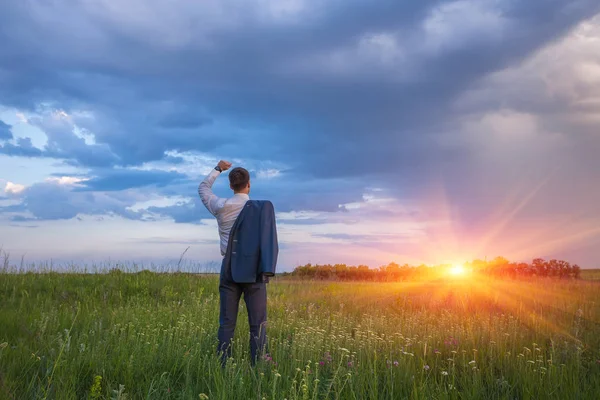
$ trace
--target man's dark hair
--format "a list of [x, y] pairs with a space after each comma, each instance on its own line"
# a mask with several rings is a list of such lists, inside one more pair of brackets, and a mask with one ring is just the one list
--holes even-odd
[[230, 185], [234, 192], [238, 192], [244, 189], [248, 184], [250, 180], [250, 176], [248, 171], [240, 166], [235, 168], [230, 171], [229, 176]]

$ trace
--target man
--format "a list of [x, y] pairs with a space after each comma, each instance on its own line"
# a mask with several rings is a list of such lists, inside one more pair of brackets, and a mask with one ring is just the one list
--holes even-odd
[[253, 201], [249, 200], [250, 178], [248, 171], [239, 167], [233, 169], [229, 174], [230, 187], [235, 194], [229, 199], [217, 197], [212, 190], [212, 186], [219, 175], [230, 168], [232, 163], [222, 160], [199, 185], [198, 192], [203, 203], [211, 214], [217, 218], [220, 241], [220, 248], [223, 259], [221, 270], [219, 290], [220, 294], [220, 312], [218, 336], [219, 348], [223, 364], [231, 354], [231, 341], [235, 331], [240, 297], [243, 292], [248, 314], [250, 333], [251, 360], [254, 365], [260, 351], [264, 351], [266, 346], [267, 297], [266, 288], [269, 276], [274, 276], [278, 249], [273, 205], [267, 201]]

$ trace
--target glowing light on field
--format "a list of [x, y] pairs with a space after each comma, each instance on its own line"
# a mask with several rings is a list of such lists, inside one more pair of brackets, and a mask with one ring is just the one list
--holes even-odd
[[463, 265], [456, 265], [452, 267], [451, 267], [449, 271], [451, 275], [456, 276], [464, 276], [467, 272], [467, 271]]

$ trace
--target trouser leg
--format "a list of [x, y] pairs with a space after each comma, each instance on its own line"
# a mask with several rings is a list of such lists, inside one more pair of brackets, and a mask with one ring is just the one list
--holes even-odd
[[233, 338], [235, 330], [240, 299], [242, 290], [239, 284], [222, 277], [219, 285], [220, 301], [220, 311], [218, 335], [218, 351], [220, 354], [223, 365], [227, 358], [231, 356], [231, 342]]
[[245, 284], [243, 289], [244, 293], [244, 299], [247, 308], [250, 333], [250, 339], [251, 361], [253, 365], [262, 352], [266, 350], [267, 338], [266, 334], [267, 314], [267, 292], [265, 283]]

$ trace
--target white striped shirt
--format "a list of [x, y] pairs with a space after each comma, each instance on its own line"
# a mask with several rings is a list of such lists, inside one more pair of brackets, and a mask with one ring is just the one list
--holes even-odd
[[213, 214], [217, 219], [220, 238], [220, 247], [221, 255], [225, 256], [231, 229], [234, 223], [245, 204], [249, 199], [248, 194], [238, 193], [230, 198], [220, 198], [213, 193], [212, 186], [217, 177], [221, 174], [219, 171], [213, 169], [210, 173], [200, 184], [198, 188], [199, 195], [203, 203], [211, 214]]

